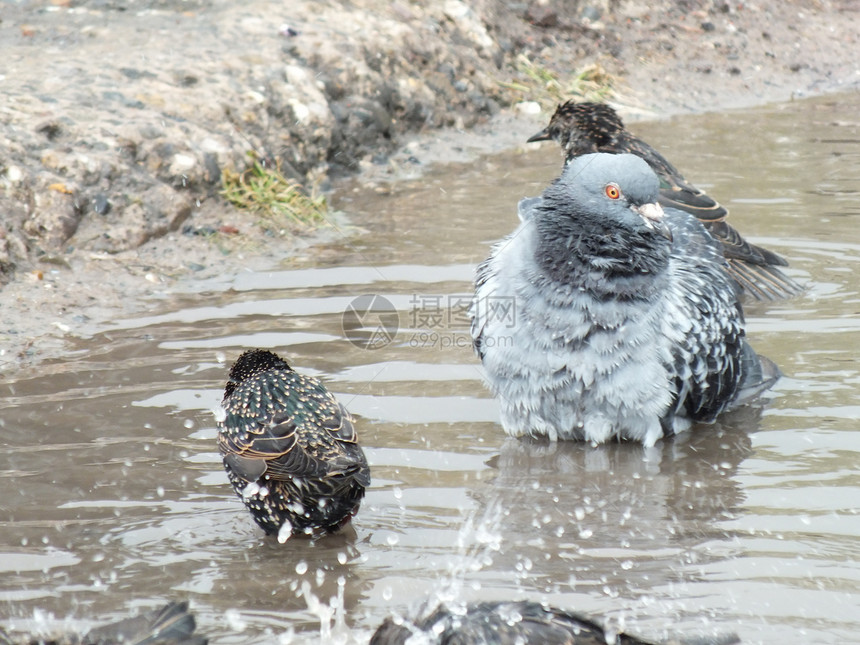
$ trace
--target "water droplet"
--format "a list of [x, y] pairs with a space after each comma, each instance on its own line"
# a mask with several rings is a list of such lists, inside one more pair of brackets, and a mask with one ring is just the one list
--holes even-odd
[[193, 419], [186, 419], [183, 424], [186, 429], [190, 429], [194, 427], [195, 424]]
[[159, 498], [163, 498], [165, 494], [165, 491], [163, 486], [158, 486], [156, 490], [156, 493]]
[[579, 533], [579, 537], [583, 539], [587, 539], [591, 537], [593, 535], [593, 531], [590, 529], [582, 529]]
[[392, 493], [393, 491], [394, 498], [398, 500], [402, 499], [403, 495], [403, 490], [399, 487], [394, 487]]
[[296, 565], [295, 570], [298, 575], [303, 575], [308, 571], [308, 565], [306, 561], [301, 561]]
[[383, 590], [382, 595], [384, 600], [388, 601], [389, 599], [390, 601], [393, 596], [393, 592], [391, 588], [392, 587], [385, 587]]
[[348, 555], [344, 552], [340, 552], [337, 554], [337, 558], [338, 562], [342, 565], [346, 564], [348, 560]]
[[249, 482], [242, 490], [242, 494], [243, 500], [247, 501], [247, 500], [260, 492], [260, 486], [255, 482]]
[[386, 542], [389, 546], [393, 546], [399, 543], [399, 537], [395, 534], [391, 533], [393, 534], [389, 534], [386, 538]]
[[234, 609], [229, 609], [224, 612], [224, 617], [229, 628], [233, 631], [240, 632], [246, 630], [247, 624], [241, 617], [240, 613]]

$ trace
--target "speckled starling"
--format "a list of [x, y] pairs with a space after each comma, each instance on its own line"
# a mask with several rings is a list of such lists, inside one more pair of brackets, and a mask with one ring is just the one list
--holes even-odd
[[[387, 618], [371, 638], [370, 645], [405, 645], [409, 643], [420, 643], [424, 645], [655, 645], [654, 641], [648, 641], [626, 634], [608, 630], [589, 618], [579, 614], [528, 601], [494, 601], [447, 607], [441, 604], [425, 616], [414, 620]], [[740, 642], [734, 634], [707, 638], [672, 639], [663, 645], [729, 645]]]
[[490, 388], [500, 399], [502, 425], [509, 435], [581, 440], [599, 443], [614, 439], [629, 439], [652, 445], [660, 438], [687, 429], [693, 422], [713, 422], [720, 412], [742, 405], [772, 385], [780, 373], [774, 364], [754, 352], [745, 338], [743, 314], [719, 246], [695, 218], [683, 211], [658, 206], [658, 179], [643, 160], [633, 155], [592, 154], [574, 158], [541, 197], [520, 202], [520, 227], [493, 247], [489, 258], [477, 268], [475, 299], [471, 310], [473, 346], [481, 359]]
[[613, 108], [606, 104], [568, 101], [557, 108], [547, 127], [531, 137], [528, 141], [554, 140], [561, 145], [567, 163], [579, 156], [596, 152], [633, 154], [645, 160], [661, 180], [659, 201], [663, 206], [676, 208], [693, 214], [721, 244], [733, 280], [744, 293], [758, 300], [771, 300], [795, 296], [802, 287], [776, 267], [788, 265], [787, 261], [776, 253], [750, 243], [726, 222], [728, 210], [685, 179], [676, 168], [651, 146], [629, 132]]
[[14, 639], [0, 630], [0, 645], [118, 645], [207, 645], [208, 640], [204, 636], [194, 635], [196, 624], [194, 617], [188, 610], [188, 602], [170, 602], [162, 607], [139, 615], [93, 629], [84, 635], [66, 634], [60, 636], [22, 639]]
[[283, 542], [292, 535], [316, 537], [336, 531], [347, 523], [357, 511], [370, 480], [370, 472], [364, 453], [358, 444], [353, 418], [319, 380], [296, 372], [281, 358], [270, 351], [255, 349], [243, 353], [231, 368], [222, 404], [226, 416], [219, 423], [218, 444], [230, 482], [260, 527]]

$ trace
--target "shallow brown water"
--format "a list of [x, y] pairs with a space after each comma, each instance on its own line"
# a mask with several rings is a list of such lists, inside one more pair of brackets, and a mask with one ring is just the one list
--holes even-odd
[[[860, 96], [848, 95], [719, 115], [707, 115], [632, 126], [696, 182], [732, 208], [732, 221], [745, 235], [791, 258], [791, 274], [808, 284], [807, 292], [790, 302], [748, 305], [749, 334], [755, 347], [778, 363], [785, 373], [765, 410], [748, 409], [647, 451], [634, 445], [537, 447], [503, 438], [494, 402], [483, 388], [460, 305], [471, 292], [472, 267], [516, 224], [515, 203], [521, 196], [537, 194], [560, 169], [560, 155], [551, 146], [437, 170], [386, 195], [344, 192], [338, 202], [366, 232], [266, 273], [232, 274], [152, 303], [152, 315], [119, 322], [94, 338], [77, 340], [68, 355], [0, 386], [0, 510], [0, 613], [17, 627], [84, 626], [89, 617], [112, 618], [167, 598], [188, 597], [213, 643], [362, 642], [390, 611], [405, 610], [432, 596], [472, 599], [531, 598], [594, 614], [648, 637], [738, 632], [749, 643], [838, 643], [855, 641], [860, 633], [860, 566], [857, 456], [860, 451], [860, 281]], [[360, 419], [359, 432], [373, 470], [373, 484], [351, 531], [317, 543], [265, 540], [229, 487], [216, 450], [214, 417], [229, 362], [252, 345], [274, 348], [305, 372], [319, 376]], [[381, 294], [397, 308], [400, 329], [391, 343], [370, 351], [344, 338], [343, 313], [359, 294]], [[330, 633], [319, 625], [330, 597], [344, 596]]]

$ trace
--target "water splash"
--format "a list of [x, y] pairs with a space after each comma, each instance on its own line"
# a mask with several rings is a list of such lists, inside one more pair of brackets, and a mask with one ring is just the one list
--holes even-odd
[[306, 581], [302, 582], [299, 595], [304, 598], [309, 611], [320, 620], [319, 639], [320, 645], [344, 645], [349, 642], [350, 634], [345, 622], [345, 580], [342, 576], [337, 579], [337, 595], [329, 598], [328, 603], [324, 603], [312, 592], [310, 583]]

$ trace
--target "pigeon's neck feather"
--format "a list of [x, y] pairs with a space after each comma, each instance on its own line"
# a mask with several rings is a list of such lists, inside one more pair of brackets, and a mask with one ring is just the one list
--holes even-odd
[[576, 231], [572, 226], [542, 226], [538, 223], [536, 261], [541, 270], [553, 282], [589, 292], [596, 298], [628, 298], [636, 300], [649, 299], [663, 287], [668, 263], [669, 243], [655, 235], [625, 232], [597, 227], [582, 222]]

